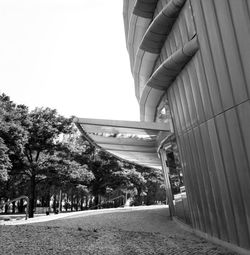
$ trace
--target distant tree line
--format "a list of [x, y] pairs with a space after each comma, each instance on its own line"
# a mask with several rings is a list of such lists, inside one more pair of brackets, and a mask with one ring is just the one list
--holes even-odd
[[[33, 217], [35, 208], [39, 207], [52, 207], [54, 211], [64, 209], [73, 211], [99, 207], [118, 206], [122, 203], [112, 199], [116, 197], [127, 196], [134, 205], [151, 204], [165, 200], [165, 191], [161, 171], [143, 167], [119, 160], [106, 152], [97, 148], [82, 138], [77, 132], [73, 122], [73, 117], [66, 118], [58, 114], [56, 110], [48, 108], [40, 108], [30, 111], [27, 106], [15, 104], [3, 93], [0, 97], [0, 206], [12, 199], [22, 195], [28, 196], [30, 201], [29, 210], [29, 217]], [[25, 208], [24, 201], [12, 202], [12, 212], [23, 212]], [[8, 212], [7, 204], [2, 211]]]

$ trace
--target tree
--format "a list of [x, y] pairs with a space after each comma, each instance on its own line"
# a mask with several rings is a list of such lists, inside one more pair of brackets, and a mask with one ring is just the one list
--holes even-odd
[[30, 112], [26, 106], [13, 103], [8, 96], [1, 94], [0, 100], [0, 201], [2, 197], [5, 201], [20, 195], [28, 195], [30, 199], [29, 217], [33, 217], [34, 209], [36, 205], [37, 197], [43, 205], [49, 206], [52, 195], [54, 199], [54, 207], [56, 208], [56, 202], [62, 197], [66, 197], [67, 201], [71, 201], [71, 210], [74, 205], [77, 211], [79, 204], [83, 209], [83, 201], [88, 205], [89, 196], [91, 202], [93, 195], [95, 204], [99, 204], [99, 198], [112, 196], [111, 191], [114, 194], [123, 194], [129, 192], [135, 194], [139, 205], [142, 201], [142, 194], [146, 194], [148, 203], [156, 200], [153, 194], [156, 190], [159, 194], [162, 177], [156, 171], [141, 167], [118, 159], [106, 152], [96, 148], [78, 135], [73, 127], [72, 118], [66, 118], [57, 114], [56, 110], [48, 108], [38, 108]]
[[24, 173], [28, 176], [30, 185], [30, 191], [29, 196], [30, 200], [29, 213], [29, 217], [33, 217], [34, 210], [35, 204], [35, 195], [36, 187], [37, 183], [45, 179], [46, 177], [46, 172], [48, 171], [46, 163], [50, 160], [50, 158], [56, 151], [60, 144], [59, 136], [62, 134], [71, 134], [73, 126], [72, 123], [72, 118], [66, 118], [57, 114], [56, 110], [53, 110], [49, 108], [37, 108], [29, 114], [30, 124], [27, 129], [27, 135], [28, 139], [24, 147], [24, 153], [20, 156], [20, 160], [24, 166]]
[[[3, 141], [1, 144], [2, 153], [8, 151], [8, 156], [12, 164], [12, 168], [10, 174], [12, 176], [20, 175], [24, 179], [29, 182], [29, 196], [30, 200], [29, 217], [33, 217], [33, 212], [35, 204], [35, 197], [36, 185], [45, 178], [46, 168], [45, 169], [46, 163], [55, 152], [60, 144], [59, 136], [62, 134], [68, 134], [72, 132], [72, 118], [67, 119], [62, 116], [58, 115], [56, 111], [48, 108], [37, 108], [33, 111], [29, 113], [28, 108], [22, 105], [16, 105], [4, 94], [0, 96], [1, 110], [1, 114], [2, 124], [0, 128], [0, 136]], [[9, 159], [5, 156], [5, 170]], [[4, 143], [8, 148], [8, 150], [4, 147]]]
[[8, 177], [8, 169], [12, 166], [7, 152], [8, 152], [8, 149], [4, 142], [2, 138], [0, 136], [0, 184], [2, 180], [3, 181], [6, 181]]
[[[136, 168], [137, 171], [140, 172], [145, 180], [145, 185], [141, 188], [144, 188], [140, 190], [145, 193], [144, 200], [144, 201], [147, 205], [152, 204], [153, 204], [157, 201], [161, 201], [162, 202], [166, 200], [166, 194], [162, 172], [160, 169], [154, 169], [141, 166], [137, 165]], [[142, 202], [142, 196], [141, 198], [139, 191], [136, 197], [136, 203], [141, 204]]]
[[[57, 142], [56, 150], [54, 150], [53, 155], [49, 154], [46, 155], [47, 159], [44, 160], [42, 174], [43, 172], [43, 178], [39, 183], [38, 187], [38, 191], [42, 190], [39, 194], [42, 201], [49, 201], [52, 194], [55, 208], [57, 197], [66, 198], [68, 202], [71, 199], [71, 206], [73, 203], [73, 201], [76, 197], [76, 200], [83, 200], [83, 196], [88, 194], [88, 192], [85, 192], [90, 182], [94, 177], [87, 164], [88, 160], [88, 144], [81, 139], [79, 137], [78, 133], [73, 129], [71, 134], [65, 135], [60, 138], [60, 143]], [[46, 186], [46, 192], [44, 192], [44, 186]], [[85, 187], [84, 193], [82, 188], [82, 187]], [[44, 198], [45, 195], [48, 198]], [[60, 192], [60, 196], [58, 195]], [[49, 206], [47, 202], [47, 206]]]
[[1, 178], [2, 180], [0, 192], [0, 201], [2, 196], [6, 202], [8, 197], [16, 192], [14, 188], [15, 186], [16, 180], [20, 180], [20, 178], [13, 178], [13, 170], [23, 168], [19, 164], [17, 160], [24, 150], [24, 145], [27, 140], [27, 133], [25, 129], [29, 123], [27, 118], [28, 110], [27, 106], [21, 105], [17, 105], [11, 101], [9, 97], [2, 93], [0, 96], [0, 156], [1, 160], [0, 165]]

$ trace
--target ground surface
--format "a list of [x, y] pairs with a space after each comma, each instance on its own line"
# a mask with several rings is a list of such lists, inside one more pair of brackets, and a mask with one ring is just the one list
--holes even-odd
[[21, 255], [24, 254], [61, 254], [112, 255], [131, 255], [135, 254], [152, 255], [177, 254], [223, 254], [225, 255], [234, 254], [214, 245], [183, 230], [175, 223], [170, 221], [167, 216], [168, 214], [167, 208], [148, 208], [150, 209], [137, 210], [125, 209], [97, 215], [79, 214], [65, 218], [55, 220], [46, 222], [34, 223], [26, 225], [0, 225], [0, 255], [15, 254]]

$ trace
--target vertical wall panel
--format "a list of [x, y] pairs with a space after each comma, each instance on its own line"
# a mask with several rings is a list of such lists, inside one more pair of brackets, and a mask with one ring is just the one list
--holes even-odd
[[189, 40], [188, 34], [187, 27], [186, 23], [185, 18], [182, 14], [180, 14], [179, 19], [179, 29], [181, 36], [183, 44], [187, 43]]
[[176, 48], [177, 50], [183, 47], [183, 45], [181, 35], [179, 29], [179, 25], [177, 21], [176, 23], [176, 27], [173, 31], [174, 36], [176, 44]]
[[203, 224], [205, 223], [202, 221], [202, 217], [201, 208], [197, 194], [198, 194], [197, 187], [197, 185], [194, 178], [193, 177], [193, 172], [189, 170], [191, 170], [191, 165], [189, 151], [190, 151], [187, 145], [187, 134], [186, 136], [182, 136], [180, 137], [182, 140], [181, 145], [183, 149], [186, 163], [186, 167], [185, 180], [186, 181], [191, 185], [191, 188], [189, 190], [189, 194], [191, 194], [192, 200], [192, 206], [194, 214], [194, 224], [196, 228], [200, 230], [204, 229]]
[[187, 0], [186, 3], [186, 5], [184, 9], [185, 23], [187, 24], [188, 38], [190, 40], [194, 37], [196, 33], [196, 29], [194, 23], [193, 17], [191, 9], [190, 2], [191, 1]]
[[230, 229], [229, 225], [231, 224], [230, 217], [232, 209], [231, 204], [230, 194], [229, 192], [227, 180], [224, 171], [224, 164], [223, 159], [221, 155], [220, 149], [220, 145], [218, 139], [215, 124], [213, 119], [212, 119], [208, 121], [208, 129], [212, 147], [212, 151], [215, 164], [215, 174], [216, 174], [219, 186], [219, 190], [221, 194], [223, 207], [226, 218], [224, 219], [226, 220], [227, 234], [229, 236]]
[[174, 92], [173, 93], [173, 88], [170, 88], [168, 91], [169, 107], [170, 105], [171, 116], [175, 116], [177, 117], [173, 118], [173, 122], [175, 130], [176, 130], [176, 134], [179, 135], [180, 135], [181, 131], [181, 126], [179, 118], [179, 114], [180, 115], [178, 111], [177, 106], [175, 99]]
[[[182, 9], [180, 14], [170, 33], [167, 38], [163, 47], [160, 55], [165, 59], [175, 52], [177, 50], [184, 46], [184, 44], [188, 42], [196, 33], [194, 22], [192, 15], [192, 14], [189, 1], [187, 1]], [[167, 52], [167, 56], [165, 55]]]
[[210, 95], [207, 82], [206, 77], [203, 66], [203, 62], [201, 57], [201, 53], [199, 52], [197, 52], [195, 57], [194, 58], [195, 67], [197, 75], [198, 83], [204, 107], [205, 118], [206, 120], [210, 119], [213, 115], [213, 112], [211, 102]]
[[183, 174], [185, 180], [188, 186], [186, 188], [186, 193], [189, 195], [187, 196], [190, 203], [189, 205], [191, 217], [192, 219], [192, 226], [196, 228], [198, 227], [196, 220], [197, 216], [196, 216], [197, 214], [195, 202], [195, 198], [194, 198], [192, 193], [193, 185], [192, 181], [188, 175], [187, 172], [187, 166], [186, 153], [185, 148], [183, 144], [183, 136], [182, 134], [178, 136], [178, 138], [177, 142], [181, 158]]
[[216, 170], [213, 154], [211, 143], [211, 139], [208, 133], [207, 123], [200, 125], [201, 134], [202, 138], [202, 142], [204, 145], [205, 154], [206, 158], [207, 165], [210, 178], [210, 183], [213, 191], [215, 195], [214, 197], [215, 199], [215, 203], [218, 219], [218, 224], [220, 231], [220, 238], [224, 240], [228, 240], [227, 225], [226, 217], [222, 201], [223, 201], [222, 193], [221, 195], [220, 185], [217, 174], [215, 168]]
[[189, 68], [187, 68], [182, 71], [182, 81], [186, 97], [188, 108], [190, 116], [190, 122], [191, 126], [194, 126], [197, 122], [197, 115], [195, 106], [193, 97], [192, 90], [189, 77], [187, 70]]
[[230, 80], [231, 79], [234, 97], [237, 104], [241, 103], [247, 99], [247, 92], [246, 83], [244, 78], [244, 74], [242, 70], [242, 64], [239, 53], [238, 48], [237, 41], [236, 41], [234, 28], [232, 22], [231, 13], [228, 5], [228, 1], [223, 0], [221, 1], [214, 1], [216, 9], [217, 16], [224, 49], [228, 67]]
[[199, 187], [197, 177], [195, 174], [194, 167], [194, 163], [192, 159], [192, 155], [190, 149], [191, 149], [190, 146], [189, 140], [188, 133], [186, 133], [183, 135], [184, 145], [186, 149], [187, 165], [188, 166], [187, 169], [186, 167], [188, 176], [192, 178], [193, 186], [192, 193], [193, 191], [193, 198], [194, 196], [196, 200], [196, 204], [198, 212], [198, 216], [197, 221], [198, 219], [199, 228], [201, 231], [205, 231], [206, 230], [205, 226], [204, 215], [204, 210], [202, 207], [202, 203], [201, 196], [199, 191]]
[[206, 232], [211, 234], [212, 230], [210, 218], [209, 209], [206, 193], [202, 175], [200, 170], [200, 166], [199, 161], [197, 157], [198, 153], [195, 141], [195, 138], [192, 130], [191, 132], [188, 132], [188, 136], [190, 145], [190, 149], [191, 149], [189, 153], [191, 158], [192, 164], [192, 170], [190, 171], [194, 172], [194, 174], [196, 182], [200, 196], [203, 217], [204, 217], [202, 221], [204, 222], [204, 228]]
[[180, 95], [177, 81], [175, 81], [173, 88], [174, 93], [178, 111], [179, 112], [180, 126], [181, 124], [180, 128], [181, 130], [186, 129], [187, 126], [186, 125], [184, 114], [181, 101], [181, 97]]
[[232, 109], [226, 112], [226, 117], [229, 130], [230, 138], [233, 145], [232, 147], [234, 156], [236, 163], [236, 167], [239, 179], [239, 184], [242, 191], [241, 194], [243, 201], [245, 202], [243, 206], [239, 203], [235, 206], [235, 209], [240, 211], [241, 217], [237, 220], [241, 221], [238, 223], [241, 231], [240, 236], [243, 240], [242, 241], [242, 246], [250, 248], [250, 239], [249, 232], [250, 228], [249, 215], [250, 215], [249, 208], [249, 192], [249, 185], [250, 181], [249, 176], [249, 167], [244, 146], [244, 142], [242, 140], [241, 132], [237, 116], [235, 109]]
[[[173, 54], [177, 49], [177, 44], [176, 44], [174, 32], [173, 32], [172, 32], [170, 36], [169, 37], [170, 46], [171, 50], [171, 54]], [[176, 31], [174, 29], [173, 29], [173, 31]]]
[[195, 65], [194, 63], [196, 56], [191, 60], [191, 61], [189, 65], [191, 67], [187, 69], [190, 81], [192, 93], [193, 93], [193, 98], [195, 106], [197, 117], [197, 122], [200, 124], [205, 121], [205, 116], [203, 103], [202, 101], [200, 89], [198, 83], [197, 74], [195, 69]]
[[188, 166], [187, 168], [189, 176], [191, 176], [192, 179], [194, 184], [193, 194], [196, 198], [196, 200], [198, 211], [200, 230], [206, 232], [206, 231], [205, 210], [203, 206], [201, 192], [198, 178], [197, 177], [195, 169], [195, 164], [194, 164], [192, 152], [189, 137], [190, 133], [188, 132], [183, 135], [184, 139], [184, 141], [187, 153], [187, 158]]
[[[240, 124], [242, 131], [243, 140], [245, 144], [246, 153], [248, 161], [248, 165], [250, 161], [250, 130], [249, 132], [250, 124], [250, 100], [249, 100], [244, 103], [238, 106], [238, 112]], [[246, 171], [248, 175], [247, 180], [249, 180], [250, 178], [250, 169], [247, 169]], [[249, 205], [250, 207], [250, 203], [249, 201]], [[250, 192], [249, 193], [250, 195]]]
[[214, 66], [217, 79], [217, 82], [213, 85], [219, 86], [219, 90], [224, 110], [225, 110], [233, 106], [234, 102], [230, 85], [230, 81], [228, 77], [228, 72], [226, 64], [225, 65], [224, 50], [221, 41], [220, 30], [219, 32], [217, 21], [217, 17], [214, 8], [213, 1], [202, 1], [202, 7], [203, 7], [206, 24], [206, 27], [208, 27], [208, 36], [210, 44], [212, 56], [212, 65]]
[[219, 139], [221, 144], [221, 151], [223, 156], [227, 178], [227, 181], [229, 186], [229, 190], [230, 208], [227, 212], [228, 219], [232, 223], [229, 225], [230, 231], [229, 230], [230, 241], [233, 243], [240, 244], [239, 239], [239, 232], [237, 229], [238, 224], [236, 224], [236, 217], [241, 217], [241, 216], [234, 206], [236, 204], [241, 203], [241, 210], [242, 208], [242, 199], [241, 194], [240, 187], [237, 174], [235, 170], [236, 170], [234, 156], [232, 152], [232, 147], [227, 130], [227, 123], [225, 122], [225, 118], [224, 114], [216, 116], [216, 121]]
[[195, 228], [198, 228], [197, 220], [197, 216], [196, 203], [194, 207], [195, 199], [192, 193], [193, 184], [191, 179], [190, 181], [190, 176], [188, 175], [187, 164], [186, 160], [185, 149], [183, 143], [182, 135], [180, 135], [179, 137], [178, 135], [177, 144], [179, 149], [181, 161], [182, 161], [182, 168], [186, 185], [187, 185], [186, 188], [187, 199], [189, 207], [189, 214], [190, 212], [192, 226]]
[[[179, 137], [183, 137], [182, 136], [181, 134], [176, 141], [180, 155], [180, 159], [182, 163], [182, 168], [184, 176], [184, 178], [186, 181], [187, 185], [186, 190], [186, 194], [188, 194], [188, 196], [186, 196], [187, 201], [187, 205], [185, 208], [185, 215], [187, 219], [188, 217], [188, 221], [187, 223], [192, 225], [194, 227], [195, 218], [194, 213], [195, 215], [194, 210], [189, 209], [192, 208], [192, 202], [193, 200], [191, 190], [191, 184], [189, 182], [186, 169], [186, 165], [184, 151], [183, 147], [181, 143], [182, 139]], [[186, 205], [186, 202], [185, 203]]]
[[177, 82], [180, 95], [181, 102], [184, 115], [186, 126], [186, 127], [188, 130], [191, 126], [190, 114], [188, 109], [188, 105], [186, 96], [183, 82], [180, 78], [177, 78]]
[[166, 59], [170, 56], [171, 56], [172, 53], [169, 40], [167, 40], [165, 44], [165, 48], [164, 46], [165, 50], [166, 54], [167, 53]]
[[211, 182], [207, 166], [206, 158], [204, 149], [204, 145], [203, 145], [201, 136], [200, 132], [200, 128], [195, 128], [194, 131], [195, 139], [197, 150], [197, 160], [199, 161], [200, 165], [199, 171], [202, 176], [203, 180], [203, 184], [205, 189], [208, 207], [209, 215], [211, 223], [211, 234], [214, 236], [219, 237], [220, 235], [220, 231], [218, 227], [218, 213], [216, 209], [217, 209], [215, 205], [215, 197], [216, 195], [214, 190], [212, 189]]
[[222, 112], [222, 103], [220, 97], [220, 93], [218, 87], [218, 83], [216, 79], [216, 73], [215, 75], [214, 65], [211, 53], [211, 50], [208, 37], [206, 24], [203, 15], [203, 11], [201, 7], [201, 2], [203, 2], [204, 1], [191, 0], [192, 6], [195, 13], [194, 18], [195, 16], [195, 20], [198, 37], [200, 44], [200, 50], [202, 58], [203, 63], [200, 63], [200, 65], [204, 65], [204, 69], [206, 74], [207, 79], [207, 83], [211, 97], [211, 99], [213, 110], [214, 113], [217, 114]]
[[202, 101], [201, 94], [199, 88], [196, 71], [195, 68], [194, 63], [196, 56], [191, 61], [189, 64], [189, 68], [187, 68], [188, 73], [190, 81], [191, 89], [193, 96], [193, 97], [197, 119], [195, 120], [199, 123], [201, 123], [205, 121], [204, 107]]
[[[239, 49], [242, 63], [247, 85], [248, 87], [248, 98], [250, 94], [250, 74], [249, 70], [250, 62], [250, 47], [249, 49], [250, 41], [250, 23], [249, 10], [247, 7], [246, 1], [244, 0], [234, 1], [236, 0], [228, 0], [231, 10], [232, 19], [235, 29], [236, 37], [238, 44]], [[249, 0], [247, 0], [247, 1], [249, 5]]]

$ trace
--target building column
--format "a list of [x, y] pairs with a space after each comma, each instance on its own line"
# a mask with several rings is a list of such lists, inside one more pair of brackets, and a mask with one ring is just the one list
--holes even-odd
[[174, 207], [173, 198], [170, 181], [169, 176], [169, 169], [166, 163], [167, 162], [166, 151], [164, 149], [160, 149], [159, 152], [160, 158], [161, 160], [163, 173], [166, 187], [167, 199], [167, 203], [169, 206], [169, 215], [171, 219], [173, 218], [174, 214]]

